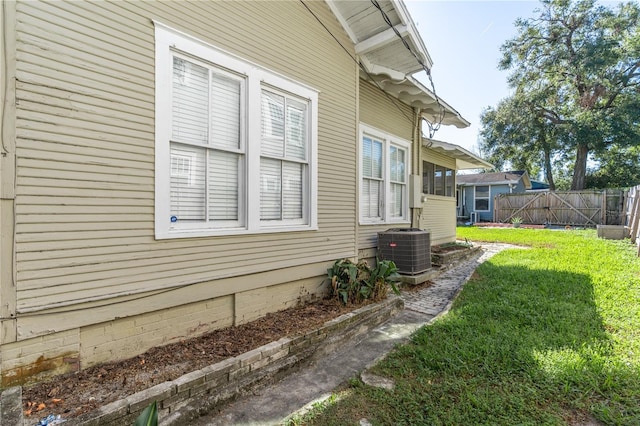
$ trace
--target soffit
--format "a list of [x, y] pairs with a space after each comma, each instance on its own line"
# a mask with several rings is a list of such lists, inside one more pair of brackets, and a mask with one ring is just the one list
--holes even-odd
[[477, 168], [487, 169], [494, 168], [491, 164], [460, 146], [445, 142], [424, 138], [423, 139], [423, 146], [445, 155], [456, 159], [456, 170], [473, 169], [479, 169]]
[[326, 0], [329, 6], [355, 45], [355, 51], [366, 71], [360, 70], [360, 77], [375, 84], [386, 92], [412, 107], [422, 109], [422, 117], [431, 123], [438, 123], [443, 109], [445, 114], [441, 124], [463, 128], [471, 125], [456, 110], [410, 75], [424, 70], [418, 59], [430, 70], [432, 63], [431, 58], [402, 0], [378, 0], [377, 3], [387, 16], [394, 29], [390, 28], [379, 9], [369, 0]]
[[[426, 48], [404, 4], [399, 0], [377, 0], [377, 3], [389, 19], [391, 25], [385, 21], [381, 12], [370, 0], [327, 0], [328, 4], [355, 45], [356, 54], [372, 63], [406, 75], [421, 71], [422, 67], [410, 51], [403, 45], [402, 40], [408, 44], [412, 50], [429, 69], [432, 65], [432, 61]], [[391, 26], [399, 33], [403, 39], [400, 40]]]

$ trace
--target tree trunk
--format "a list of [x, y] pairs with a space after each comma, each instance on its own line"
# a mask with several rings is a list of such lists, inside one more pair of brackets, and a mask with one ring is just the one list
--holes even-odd
[[586, 171], [589, 148], [587, 145], [579, 144], [577, 147], [576, 155], [576, 159], [574, 167], [573, 179], [572, 181], [571, 190], [583, 190], [585, 185]]
[[550, 191], [555, 191], [555, 184], [552, 172], [551, 158], [551, 154], [549, 149], [545, 145], [544, 152], [544, 162], [545, 174], [549, 187]]

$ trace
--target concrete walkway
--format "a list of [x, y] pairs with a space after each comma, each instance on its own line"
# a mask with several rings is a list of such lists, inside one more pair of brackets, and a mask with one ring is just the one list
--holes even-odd
[[255, 394], [242, 398], [227, 406], [220, 413], [211, 413], [190, 424], [197, 426], [212, 425], [275, 425], [283, 423], [292, 413], [302, 412], [316, 402], [328, 397], [335, 388], [374, 364], [392, 350], [394, 346], [407, 340], [414, 331], [432, 321], [449, 310], [453, 301], [462, 288], [463, 284], [469, 279], [478, 265], [504, 249], [515, 247], [504, 244], [483, 244], [482, 249], [476, 256], [453, 267], [432, 280], [433, 285], [416, 292], [407, 292], [402, 295], [405, 305], [405, 310], [364, 336], [362, 340], [348, 344], [333, 353], [314, 360], [300, 372], [290, 375], [279, 382], [261, 389]]

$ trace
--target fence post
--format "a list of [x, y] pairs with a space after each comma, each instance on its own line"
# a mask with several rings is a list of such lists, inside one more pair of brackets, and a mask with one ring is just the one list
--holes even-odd
[[634, 187], [634, 199], [633, 206], [631, 210], [630, 221], [630, 235], [632, 243], [636, 242], [638, 227], [640, 220], [639, 216], [640, 204], [640, 186]]
[[608, 190], [604, 189], [601, 194], [602, 198], [601, 205], [601, 217], [600, 222], [603, 226], [607, 224], [607, 191]]

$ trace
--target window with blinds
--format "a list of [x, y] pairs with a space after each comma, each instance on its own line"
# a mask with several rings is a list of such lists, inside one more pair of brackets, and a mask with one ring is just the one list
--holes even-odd
[[317, 229], [317, 119], [318, 91], [224, 52], [206, 43], [155, 22], [156, 31], [156, 238], [166, 238], [305, 230]]
[[490, 186], [485, 186], [487, 185], [481, 186], [479, 185], [474, 187], [474, 206], [476, 211], [489, 211], [490, 190]]
[[405, 207], [405, 202], [407, 189], [406, 164], [406, 154], [404, 150], [396, 146], [390, 146], [390, 190], [391, 194], [390, 203], [390, 216], [393, 218], [402, 218], [406, 216]]
[[382, 142], [365, 136], [363, 139], [362, 156], [362, 177], [363, 175], [362, 188], [361, 207], [362, 217], [366, 219], [383, 219], [383, 214], [382, 205], [384, 189], [383, 170], [383, 162], [382, 158], [383, 146]]
[[408, 220], [408, 174], [409, 142], [403, 141], [393, 136], [372, 129], [365, 125], [361, 125], [361, 158], [360, 211], [360, 222], [367, 223], [402, 222]]
[[171, 166], [170, 193], [170, 216], [176, 222], [207, 222], [215, 226], [228, 226], [231, 222], [240, 226], [239, 201], [241, 180], [239, 176], [244, 160], [244, 153], [241, 148], [241, 102], [244, 83], [242, 79], [214, 68], [201, 65], [174, 55], [173, 62], [172, 97], [172, 123], [170, 144]]
[[304, 101], [286, 94], [276, 92], [272, 90], [263, 89], [261, 105], [261, 128], [260, 195], [260, 220], [265, 221], [296, 221], [303, 220], [305, 215], [305, 193], [304, 182], [308, 181], [307, 112], [307, 105]]

